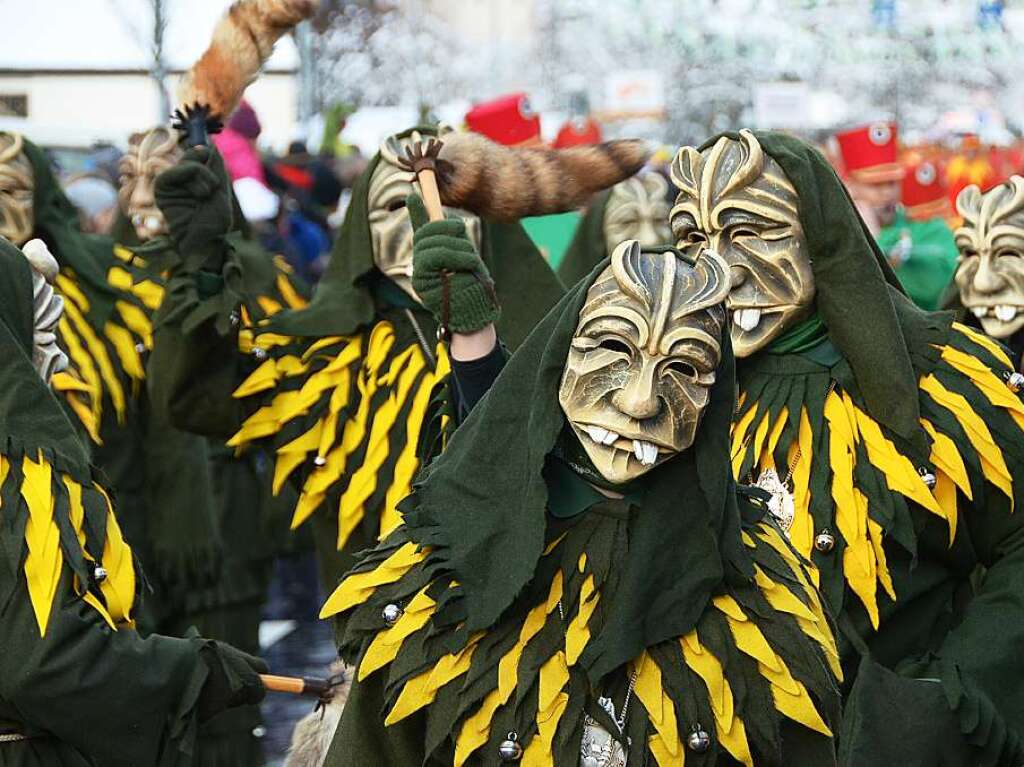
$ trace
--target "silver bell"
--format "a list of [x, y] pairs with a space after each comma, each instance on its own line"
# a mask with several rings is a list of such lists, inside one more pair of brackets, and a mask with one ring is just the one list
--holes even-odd
[[403, 613], [402, 609], [397, 604], [389, 603], [383, 609], [381, 614], [383, 619], [388, 626], [393, 626], [401, 617]]
[[917, 472], [926, 486], [930, 489], [935, 487], [937, 480], [936, 476], [928, 467], [920, 467]]
[[139, 355], [144, 354], [147, 350], [146, 344], [140, 342], [135, 345], [135, 350]]
[[316, 455], [313, 461], [315, 468], [321, 468], [325, 466], [327, 462], [326, 456], [321, 455]]
[[232, 327], [238, 327], [240, 323], [240, 315], [238, 311], [232, 311], [229, 316], [229, 321]]
[[518, 742], [518, 734], [513, 731], [508, 733], [507, 738], [499, 745], [498, 754], [502, 761], [507, 762], [512, 762], [519, 761], [524, 751]]
[[835, 537], [826, 528], [816, 535], [814, 542], [814, 547], [818, 552], [827, 554], [831, 552], [835, 545]]
[[1013, 393], [1018, 393], [1024, 386], [1024, 375], [1018, 372], [1004, 374], [1004, 379], [1007, 386]]
[[261, 362], [267, 359], [268, 354], [266, 350], [261, 347], [257, 346], [252, 348], [252, 355], [257, 361]]
[[108, 577], [108, 573], [106, 569], [101, 566], [95, 566], [92, 573], [92, 576], [95, 583], [101, 583], [105, 581]]
[[699, 725], [696, 725], [687, 738], [687, 744], [688, 748], [696, 753], [703, 753], [707, 751], [711, 744], [711, 738], [708, 732]]

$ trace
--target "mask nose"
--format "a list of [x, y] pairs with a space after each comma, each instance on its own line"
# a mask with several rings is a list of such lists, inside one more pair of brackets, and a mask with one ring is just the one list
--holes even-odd
[[137, 181], [130, 200], [132, 207], [137, 209], [151, 207], [155, 204], [153, 189], [153, 185], [150, 179], [140, 175]]
[[976, 291], [985, 294], [992, 294], [996, 293], [1005, 287], [1005, 278], [992, 268], [992, 258], [985, 254], [979, 255], [979, 265], [973, 280], [973, 285]]
[[653, 418], [660, 413], [661, 404], [656, 391], [654, 378], [657, 365], [650, 361], [645, 361], [639, 372], [633, 375], [625, 387], [616, 392], [612, 399], [612, 403], [624, 414], [638, 420]]

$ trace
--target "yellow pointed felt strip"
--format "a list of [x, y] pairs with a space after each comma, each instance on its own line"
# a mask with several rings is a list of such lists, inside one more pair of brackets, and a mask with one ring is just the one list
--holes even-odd
[[568, 666], [575, 665], [589, 642], [590, 636], [589, 622], [600, 599], [600, 591], [595, 588], [594, 576], [591, 574], [586, 577], [581, 588], [578, 611], [567, 628], [565, 638], [565, 648]]
[[145, 372], [143, 363], [139, 352], [136, 348], [136, 339], [127, 328], [108, 322], [104, 327], [104, 335], [112, 344], [123, 369], [128, 376], [136, 381], [141, 381], [145, 379]]
[[51, 465], [41, 458], [37, 463], [26, 455], [22, 461], [23, 480], [20, 492], [29, 512], [25, 530], [25, 538], [28, 550], [24, 566], [30, 598], [41, 637], [45, 635], [63, 564], [63, 558], [60, 548], [59, 530], [54, 519], [54, 503]]
[[894, 444], [884, 436], [878, 424], [863, 411], [854, 407], [858, 430], [864, 443], [869, 462], [884, 474], [888, 488], [899, 493], [941, 518], [945, 518], [944, 514], [910, 460], [898, 452]]
[[278, 360], [269, 357], [247, 377], [233, 392], [233, 398], [240, 399], [248, 397], [260, 392], [269, 390], [275, 387], [280, 380], [282, 376], [278, 366]]
[[124, 390], [116, 373], [113, 363], [103, 342], [73, 302], [65, 302], [65, 308], [66, 314], [78, 334], [83, 340], [99, 371], [115, 409], [119, 422], [123, 422], [126, 411], [126, 398]]
[[75, 281], [68, 276], [66, 272], [60, 271], [56, 279], [56, 285], [61, 294], [75, 303], [77, 307], [83, 312], [88, 312], [90, 309], [90, 303], [84, 292], [80, 289]]
[[305, 461], [310, 451], [314, 450], [318, 447], [321, 427], [319, 422], [313, 424], [306, 432], [278, 449], [272, 486], [272, 494], [277, 495], [293, 471]]
[[634, 690], [637, 699], [643, 706], [656, 731], [648, 741], [649, 748], [659, 767], [673, 767], [682, 763], [685, 757], [680, 739], [674, 703], [664, 689], [661, 670], [645, 650], [636, 664], [638, 668]]
[[745, 616], [743, 620], [734, 619], [731, 612], [739, 606], [733, 604], [725, 614], [730, 630], [740, 651], [757, 661], [759, 672], [770, 684], [776, 709], [785, 716], [813, 730], [830, 737], [832, 733], [818, 712], [804, 685], [793, 678], [785, 663], [774, 651], [758, 627]]
[[1009, 498], [1011, 512], [1014, 506], [1013, 481], [1002, 454], [982, 418], [971, 408], [970, 404], [962, 395], [948, 390], [931, 374], [920, 379], [919, 387], [953, 415], [963, 429], [979, 457], [984, 476]]
[[127, 328], [141, 339], [147, 349], [153, 349], [152, 324], [145, 312], [135, 305], [123, 300], [117, 300], [115, 304]]
[[164, 296], [164, 288], [151, 280], [142, 280], [134, 284], [131, 289], [131, 293], [141, 301], [146, 308], [152, 311], [156, 311], [161, 306]]
[[[345, 342], [345, 348], [352, 344], [358, 344], [361, 348], [362, 342], [362, 335], [356, 335], [354, 336], [332, 336], [321, 338], [313, 342], [303, 351], [302, 359], [305, 363], [310, 360], [319, 353], [327, 348], [340, 343]], [[338, 355], [331, 353], [331, 359]]]
[[877, 578], [892, 601], [896, 602], [896, 596], [891, 576], [888, 570], [886, 556], [883, 545], [884, 537], [884, 532], [881, 526], [869, 517], [867, 521], [869, 536], [874, 552], [875, 557]]
[[788, 420], [788, 409], [783, 407], [769, 433], [767, 439], [767, 443], [760, 455], [760, 460], [755, 453], [755, 461], [759, 466], [761, 470], [776, 469], [775, 458], [775, 452], [782, 432]]
[[732, 429], [732, 463], [734, 476], [739, 480], [738, 474], [741, 469], [744, 458], [746, 454], [747, 436], [748, 431], [757, 413], [757, 406], [755, 402], [750, 408], [735, 424]]
[[363, 462], [352, 475], [349, 485], [339, 500], [339, 549], [343, 547], [349, 536], [366, 514], [365, 504], [383, 478], [382, 468], [389, 454], [389, 435], [397, 420], [398, 415], [426, 364], [424, 357], [418, 345], [412, 345], [395, 357], [387, 376], [393, 381], [397, 376], [397, 382], [386, 402], [373, 413]]
[[973, 492], [966, 467], [955, 442], [947, 435], [940, 431], [926, 419], [922, 418], [920, 423], [930, 436], [932, 441], [930, 460], [935, 467], [949, 478], [964, 494], [969, 500], [973, 500]]
[[[814, 522], [810, 513], [811, 492], [809, 487], [813, 453], [813, 437], [806, 408], [801, 408], [798, 441], [791, 446], [789, 456], [790, 465], [793, 465], [794, 517], [789, 533], [790, 540], [801, 555], [810, 560], [813, 546], [814, 530]], [[798, 448], [799, 452], [795, 465], [792, 463], [794, 454]], [[817, 586], [817, 569], [812, 573]]]
[[91, 394], [91, 387], [71, 372], [70, 368], [53, 375], [51, 379], [51, 385], [54, 391], [63, 395], [65, 400], [74, 413], [92, 441], [99, 446], [103, 444], [99, 434], [99, 423], [91, 404], [94, 400]]
[[771, 425], [770, 417], [770, 413], [767, 411], [761, 419], [754, 436], [751, 451], [752, 459], [752, 465], [757, 466], [761, 455], [762, 455], [764, 443]]
[[367, 649], [359, 666], [357, 678], [361, 682], [371, 674], [394, 660], [405, 640], [428, 623], [436, 607], [435, 601], [428, 596], [424, 587], [409, 603], [396, 623], [376, 635]]
[[89, 354], [66, 316], [62, 316], [58, 324], [58, 334], [62, 347], [66, 349], [77, 376], [87, 387], [91, 406], [91, 410], [94, 420], [99, 421], [102, 411], [103, 388], [101, 378], [92, 358]]
[[278, 274], [276, 281], [278, 290], [284, 300], [291, 309], [298, 309], [306, 306], [307, 302], [295, 289], [285, 274]]
[[274, 299], [267, 296], [257, 296], [257, 302], [266, 316], [273, 316], [282, 310], [282, 305]]
[[563, 690], [569, 679], [569, 673], [564, 653], [559, 650], [544, 663], [539, 672], [537, 725], [539, 730], [523, 753], [522, 762], [523, 767], [550, 767], [552, 758], [552, 746], [557, 727], [567, 706], [569, 697]]
[[99, 585], [112, 618], [118, 623], [132, 623], [131, 613], [136, 593], [136, 576], [132, 551], [124, 539], [108, 496], [99, 485], [94, 485], [95, 489], [103, 495], [107, 508], [106, 523], [106, 538], [102, 560], [103, 567], [107, 572], [107, 578]]
[[714, 655], [701, 645], [695, 631], [691, 631], [681, 639], [680, 643], [686, 663], [705, 683], [715, 720], [718, 739], [735, 760], [749, 767], [753, 767], [753, 762], [743, 722], [736, 714], [733, 693], [725, 677], [721, 663]]
[[439, 659], [434, 667], [409, 680], [403, 685], [395, 704], [385, 720], [385, 726], [389, 726], [400, 721], [433, 702], [440, 689], [467, 672], [479, 639], [483, 636], [483, 632], [479, 632], [469, 639], [466, 646], [457, 652], [448, 654]]
[[320, 619], [326, 619], [365, 602], [380, 586], [396, 582], [414, 566], [425, 560], [429, 553], [429, 548], [418, 549], [417, 544], [408, 541], [372, 570], [351, 574], [344, 578], [322, 607], [319, 615]]
[[[71, 525], [75, 532], [79, 544], [88, 561], [93, 561], [86, 550], [86, 538], [83, 525], [84, 519], [84, 509], [81, 498], [83, 487], [65, 475], [62, 479], [65, 486], [69, 502], [69, 518]], [[104, 604], [91, 592], [80, 583], [76, 576], [75, 581], [76, 591], [80, 594], [84, 601], [94, 609], [113, 630], [117, 630], [117, 625]]]
[[974, 386], [980, 390], [992, 405], [1007, 410], [1020, 429], [1024, 429], [1024, 405], [1019, 396], [1013, 393], [992, 369], [976, 358], [955, 348], [947, 346], [942, 348], [942, 359], [954, 368], [969, 378]]
[[953, 323], [952, 327], [975, 343], [989, 350], [999, 361], [1012, 370], [1014, 366], [1004, 348], [997, 342], [993, 339], [967, 326], [960, 323]]

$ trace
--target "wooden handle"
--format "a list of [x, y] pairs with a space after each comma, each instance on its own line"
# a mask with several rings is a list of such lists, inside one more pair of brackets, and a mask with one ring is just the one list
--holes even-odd
[[441, 202], [435, 173], [433, 169], [429, 168], [422, 168], [417, 173], [417, 177], [420, 187], [422, 196], [430, 221], [437, 221], [444, 220], [444, 214]]
[[261, 680], [268, 691], [287, 693], [297, 695], [303, 695], [306, 691], [305, 680], [301, 678], [270, 675], [260, 675]]

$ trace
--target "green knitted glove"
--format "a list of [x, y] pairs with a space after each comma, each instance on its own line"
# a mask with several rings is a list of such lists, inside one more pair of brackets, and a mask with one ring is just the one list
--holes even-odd
[[414, 230], [413, 265], [412, 285], [423, 304], [442, 325], [447, 324], [449, 331], [457, 333], [473, 333], [496, 321], [500, 314], [500, 309], [492, 280], [487, 269], [467, 235], [464, 222], [458, 219], [430, 222], [421, 197], [414, 192], [405, 200]]
[[213, 147], [197, 147], [187, 151], [176, 166], [160, 174], [155, 180], [155, 195], [157, 204], [166, 218], [170, 236], [187, 271], [194, 272], [203, 269], [219, 273], [226, 251], [225, 236], [231, 229], [233, 216], [230, 186], [221, 156]]

